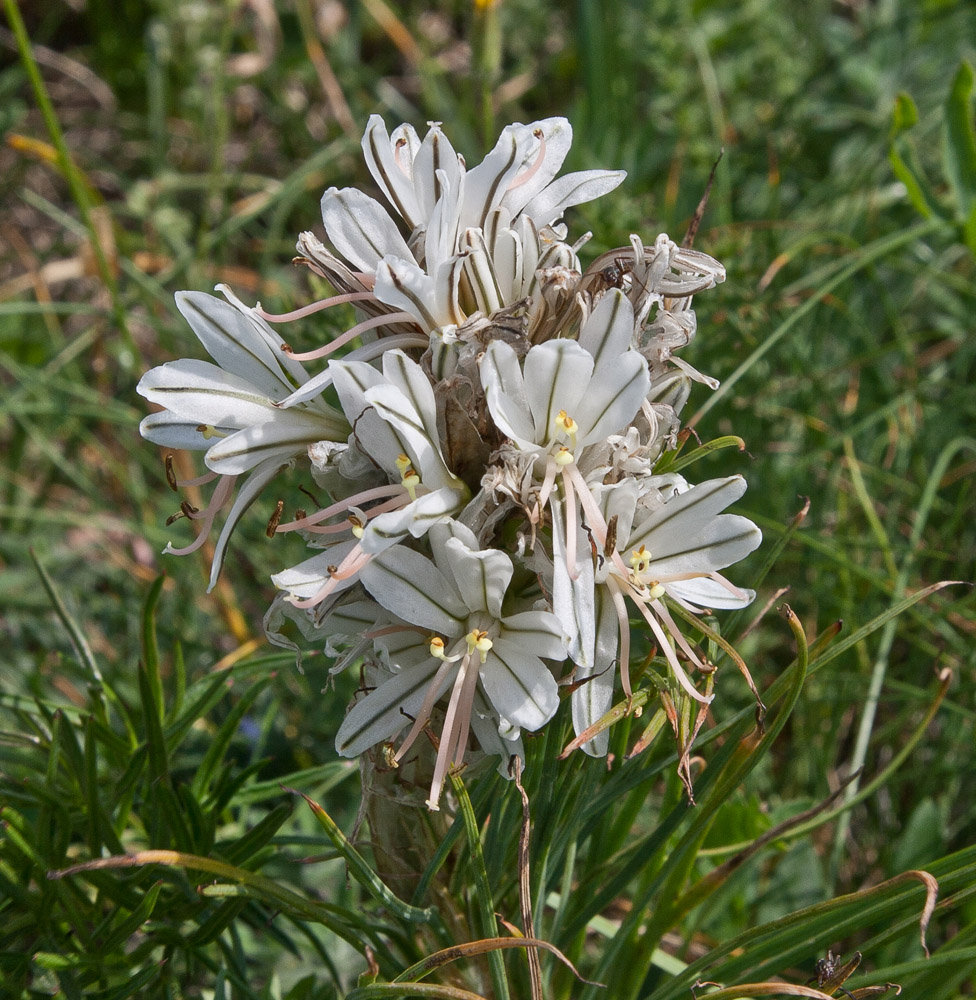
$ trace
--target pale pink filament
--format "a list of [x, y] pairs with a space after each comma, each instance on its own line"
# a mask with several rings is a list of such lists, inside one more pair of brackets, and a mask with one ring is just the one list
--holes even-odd
[[630, 648], [630, 626], [626, 606], [623, 595], [616, 581], [612, 576], [608, 576], [606, 583], [618, 617], [619, 633], [619, 659], [622, 688], [629, 699], [632, 695], [629, 674]]
[[305, 609], [316, 606], [329, 596], [339, 583], [355, 575], [371, 560], [372, 555], [362, 551], [361, 547], [357, 543], [342, 561], [323, 586], [311, 597], [307, 599], [297, 599], [292, 597], [288, 599], [296, 608]]
[[196, 487], [208, 484], [218, 478], [218, 473], [210, 471], [200, 476], [185, 480], [175, 480], [176, 484], [178, 488]]
[[369, 330], [396, 323], [412, 323], [419, 326], [415, 317], [405, 312], [397, 312], [366, 320], [356, 325], [334, 340], [324, 346], [310, 352], [296, 353], [283, 345], [282, 349], [294, 360], [301, 361], [315, 360], [327, 356], [342, 346]]
[[446, 714], [432, 780], [430, 797], [426, 803], [430, 809], [436, 810], [449, 765], [461, 763], [470, 725], [470, 719], [479, 671], [478, 665], [474, 660], [473, 654], [469, 654], [463, 661], [454, 685]]
[[208, 505], [203, 511], [198, 511], [188, 515], [195, 520], [202, 520], [201, 529], [194, 541], [188, 546], [178, 549], [172, 547], [168, 544], [165, 550], [167, 554], [186, 555], [198, 550], [205, 542], [210, 532], [216, 515], [220, 508], [227, 502], [233, 491], [238, 476], [223, 476], [214, 490]]
[[531, 167], [522, 173], [517, 175], [509, 185], [507, 190], [512, 190], [523, 185], [531, 179], [540, 169], [545, 159], [546, 151], [546, 144], [544, 135], [540, 129], [537, 129], [534, 134], [539, 141], [539, 150], [535, 161]]
[[320, 311], [336, 305], [367, 300], [377, 301], [375, 295], [371, 292], [352, 292], [334, 296], [308, 305], [284, 314], [271, 314], [267, 312], [258, 304], [255, 309], [256, 314], [267, 321], [275, 323], [288, 322], [301, 319]]
[[276, 531], [281, 532], [297, 530], [307, 528], [331, 517], [346, 511], [352, 506], [357, 506], [375, 499], [384, 498], [394, 495], [406, 495], [406, 491], [401, 484], [390, 484], [367, 490], [329, 506], [303, 518], [293, 521], [278, 525]]
[[[441, 663], [429, 685], [423, 702], [415, 718], [411, 728], [396, 754], [394, 760], [399, 762], [412, 745], [416, 738], [428, 721], [434, 706], [438, 698], [440, 686], [451, 671], [457, 667], [457, 662], [445, 659]], [[470, 654], [465, 657], [466, 661]]]
[[[363, 512], [368, 520], [380, 514], [399, 509], [409, 503], [409, 496], [404, 492], [403, 496], [398, 496]], [[351, 530], [352, 526], [348, 519], [338, 524], [326, 526], [315, 526], [308, 528], [309, 533], [322, 534], [331, 534], [340, 533], [347, 530]]]

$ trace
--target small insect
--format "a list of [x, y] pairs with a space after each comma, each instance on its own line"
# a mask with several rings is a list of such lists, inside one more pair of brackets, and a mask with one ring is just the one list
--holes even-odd
[[843, 985], [859, 966], [862, 958], [861, 952], [855, 952], [849, 961], [840, 965], [840, 956], [836, 956], [829, 949], [826, 958], [818, 959], [815, 966], [815, 976], [808, 983], [815, 982], [818, 988], [824, 993], [831, 996], [838, 990], [852, 1000], [856, 1000], [853, 994], [848, 990]]

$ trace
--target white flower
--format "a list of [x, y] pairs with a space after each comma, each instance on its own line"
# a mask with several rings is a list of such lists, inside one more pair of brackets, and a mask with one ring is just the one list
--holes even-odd
[[[636, 607], [651, 629], [678, 683], [694, 698], [704, 701], [679, 662], [673, 644], [696, 666], [702, 665], [662, 601], [666, 595], [691, 610], [740, 608], [752, 602], [755, 592], [735, 587], [718, 572], [757, 549], [762, 537], [758, 527], [745, 517], [720, 513], [744, 493], [746, 485], [742, 477], [734, 476], [689, 487], [678, 477], [668, 477], [669, 498], [642, 509], [638, 482], [630, 478], [613, 485], [593, 487], [583, 507], [596, 551], [596, 559], [582, 558], [575, 578], [569, 571], [558, 523], [554, 525], [554, 609], [572, 638], [570, 653], [578, 665], [576, 679], [589, 678], [573, 692], [573, 716], [578, 734], [597, 721], [611, 707], [614, 682], [613, 662], [618, 658], [625, 693], [629, 695], [630, 628], [624, 598]], [[588, 753], [599, 754], [606, 752], [606, 733], [584, 745]]]
[[[349, 442], [372, 462], [388, 485], [371, 486], [317, 513], [279, 527], [278, 531], [307, 529], [325, 538], [339, 530], [350, 536], [304, 562], [273, 577], [274, 584], [287, 592], [298, 607], [309, 608], [352, 585], [371, 558], [410, 535], [418, 539], [434, 524], [458, 512], [469, 494], [466, 485], [448, 469], [440, 446], [433, 389], [421, 367], [397, 350], [384, 353], [382, 374], [365, 362], [332, 361], [333, 376], [342, 407], [353, 429]], [[325, 521], [341, 514], [346, 519], [338, 525], [324, 525]]]
[[215, 363], [186, 358], [147, 371], [136, 388], [145, 398], [166, 408], [143, 419], [139, 429], [143, 436], [157, 444], [174, 448], [205, 451], [204, 461], [213, 474], [191, 482], [197, 484], [221, 477], [210, 506], [204, 512], [187, 511], [190, 517], [205, 521], [197, 541], [185, 549], [166, 549], [183, 555], [201, 546], [218, 510], [232, 495], [236, 476], [251, 473], [226, 521], [217, 544], [211, 578], [211, 588], [217, 579], [228, 537], [244, 511], [280, 469], [317, 440], [344, 440], [350, 428], [342, 414], [318, 399], [287, 411], [276, 405], [307, 378], [303, 368], [280, 351], [280, 340], [260, 317], [231, 296], [231, 303], [199, 292], [179, 292], [176, 298], [178, 307]]
[[345, 756], [355, 756], [374, 744], [394, 738], [412, 717], [414, 723], [394, 758], [401, 759], [428, 721], [436, 702], [451, 689], [428, 804], [435, 810], [449, 766], [462, 763], [477, 695], [481, 694], [496, 719], [495, 729], [510, 741], [521, 727], [535, 731], [551, 718], [559, 704], [556, 681], [541, 658], [563, 659], [567, 641], [555, 616], [547, 611], [527, 610], [505, 614], [502, 607], [515, 570], [510, 557], [498, 550], [479, 551], [474, 533], [454, 520], [435, 525], [429, 532], [432, 560], [403, 546], [390, 549], [370, 562], [361, 572], [361, 581], [378, 602], [404, 622], [434, 634], [417, 640], [415, 633], [404, 633], [405, 641], [398, 650], [387, 649], [394, 672], [350, 711], [337, 734], [337, 749]]

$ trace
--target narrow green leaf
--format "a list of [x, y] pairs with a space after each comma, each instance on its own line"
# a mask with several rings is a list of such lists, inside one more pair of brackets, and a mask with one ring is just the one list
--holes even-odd
[[217, 849], [230, 864], [241, 865], [267, 844], [292, 812], [292, 806], [289, 801], [280, 805], [270, 812], [256, 825], [237, 840], [225, 847], [218, 844]]
[[305, 794], [289, 787], [283, 790], [302, 796], [331, 841], [346, 861], [354, 878], [372, 895], [401, 919], [414, 923], [428, 923], [433, 919], [434, 913], [433, 909], [415, 907], [401, 900], [390, 890], [346, 837], [342, 831], [321, 805]]
[[973, 121], [973, 100], [974, 71], [967, 61], [962, 61], [956, 72], [945, 105], [946, 135], [946, 173], [958, 207], [958, 215], [963, 221], [968, 219], [976, 201], [976, 132]]
[[[463, 818], [470, 858], [469, 879], [475, 885], [476, 911], [479, 915], [481, 937], [494, 938], [498, 936], [497, 923], [491, 889], [486, 869], [477, 821], [470, 797], [460, 776], [451, 769], [449, 776]], [[506, 970], [502, 956], [498, 951], [489, 952], [488, 958], [492, 981], [497, 1000], [507, 1000], [510, 994]]]
[[155, 612], [165, 578], [162, 574], [155, 579], [146, 595], [141, 614], [141, 633], [143, 664], [152, 694], [152, 698], [161, 723], [164, 700], [160, 671], [159, 655], [155, 623]]
[[251, 686], [236, 703], [212, 739], [211, 743], [193, 778], [190, 789], [198, 799], [202, 799], [208, 790], [214, 775], [225, 756], [232, 740], [238, 732], [242, 720], [256, 700], [269, 684], [268, 678]]

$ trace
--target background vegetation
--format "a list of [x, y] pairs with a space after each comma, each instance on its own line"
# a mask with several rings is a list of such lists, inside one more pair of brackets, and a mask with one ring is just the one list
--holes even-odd
[[[214, 593], [204, 594], [205, 558], [160, 559], [165, 541], [185, 538], [159, 453], [136, 434], [145, 407], [133, 387], [147, 367], [200, 352], [171, 295], [227, 281], [246, 299], [280, 312], [308, 298], [307, 278], [289, 265], [297, 232], [318, 226], [318, 198], [327, 185], [367, 184], [357, 143], [369, 112], [418, 125], [437, 118], [473, 163], [505, 122], [566, 114], [576, 131], [569, 168], [625, 167], [629, 180], [611, 196], [572, 213], [572, 232], [593, 231], [592, 255], [637, 233], [682, 236], [720, 151], [724, 151], [696, 246], [726, 263], [729, 281], [698, 300], [700, 337], [684, 356], [724, 382], [717, 394], [700, 388], [688, 408], [702, 440], [737, 433], [747, 446], [704, 458], [696, 478], [743, 471], [751, 486], [740, 510], [761, 524], [769, 542], [735, 578], [748, 584], [809, 496], [811, 507], [766, 577], [755, 609], [787, 599], [811, 640], [843, 620], [840, 643], [820, 659], [756, 765], [736, 773], [733, 736], [748, 733], [751, 696], [730, 669], [721, 677], [704, 794], [739, 774], [704, 823], [687, 819], [666, 738], [632, 763], [620, 761], [645, 723], [617, 726], [617, 758], [598, 804], [628, 803], [604, 829], [593, 811], [570, 823], [548, 799], [540, 775], [562, 773], [578, 804], [592, 801], [603, 764], [555, 761], [560, 732], [530, 745], [528, 783], [541, 861], [532, 874], [542, 926], [587, 973], [613, 986], [590, 995], [683, 997], [697, 976], [734, 983], [753, 970], [803, 983], [828, 947], [865, 951], [866, 984], [894, 980], [928, 1000], [973, 994], [976, 961], [974, 603], [968, 586], [948, 587], [889, 617], [928, 583], [975, 579], [976, 171], [970, 62], [976, 57], [976, 7], [962, 0], [618, 2], [309, 0], [68, 0], [22, 7], [28, 37], [0, 28], [0, 448], [0, 595], [5, 636], [0, 671], [0, 997], [336, 997], [355, 983], [369, 942], [387, 979], [425, 954], [407, 928], [424, 919], [383, 897], [367, 919], [368, 885], [345, 876], [351, 848], [281, 785], [306, 791], [350, 835], [361, 799], [357, 765], [336, 761], [332, 739], [357, 678], [326, 688], [328, 661], [269, 654], [260, 627], [273, 572], [301, 554], [263, 535], [268, 510], [253, 513]], [[521, 807], [512, 787], [484, 774], [472, 784], [472, 823], [489, 826], [480, 863], [473, 839], [445, 891], [460, 899], [483, 870], [496, 898], [473, 894], [471, 937], [488, 936], [495, 909], [517, 923], [509, 878]], [[697, 884], [746, 843], [823, 799], [860, 765], [872, 790], [851, 809], [772, 840], [668, 920], [627, 923], [635, 901]], [[797, 681], [795, 634], [774, 613], [739, 643], [761, 690]], [[917, 937], [918, 886], [836, 910], [816, 905], [922, 867], [944, 882], [925, 963]], [[45, 873], [91, 858], [153, 848], [182, 851], [236, 867], [237, 875], [159, 866], [49, 880]], [[545, 972], [554, 996], [584, 995], [556, 963]], [[513, 996], [528, 996], [521, 955], [509, 956]], [[625, 973], [613, 969], [637, 951], [642, 934], [653, 947]], [[940, 670], [954, 677], [934, 718]], [[457, 929], [441, 927], [429, 940], [450, 943]], [[494, 960], [485, 980], [502, 995]], [[601, 862], [594, 844], [620, 852]]]

